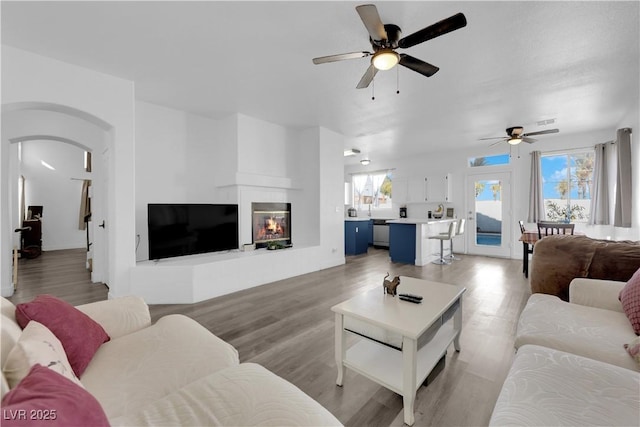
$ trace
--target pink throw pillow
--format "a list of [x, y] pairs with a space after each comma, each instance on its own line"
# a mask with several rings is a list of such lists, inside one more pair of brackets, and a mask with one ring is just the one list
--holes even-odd
[[623, 310], [630, 321], [636, 335], [640, 335], [640, 269], [638, 269], [623, 288], [618, 296], [622, 304]]
[[31, 319], [45, 325], [60, 341], [66, 353], [69, 362], [76, 376], [80, 378], [99, 347], [110, 338], [101, 326], [88, 316], [66, 302], [49, 295], [40, 295], [30, 302], [17, 305], [15, 313], [16, 321], [24, 329]]
[[89, 392], [58, 373], [41, 365], [36, 364], [31, 369], [28, 375], [2, 399], [2, 427], [25, 426], [90, 426], [94, 427], [109, 426], [109, 422], [100, 404]]

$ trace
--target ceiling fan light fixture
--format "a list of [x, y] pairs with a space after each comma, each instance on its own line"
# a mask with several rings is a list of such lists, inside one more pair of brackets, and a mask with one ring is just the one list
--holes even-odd
[[370, 164], [370, 160], [366, 158], [364, 159], [363, 159], [359, 162], [363, 165], [366, 166]]
[[372, 59], [372, 63], [376, 69], [384, 71], [392, 68], [398, 64], [400, 60], [400, 57], [397, 53], [390, 49], [381, 49], [373, 55]]
[[522, 139], [518, 137], [512, 137], [508, 139], [507, 142], [512, 145], [517, 145], [521, 143]]

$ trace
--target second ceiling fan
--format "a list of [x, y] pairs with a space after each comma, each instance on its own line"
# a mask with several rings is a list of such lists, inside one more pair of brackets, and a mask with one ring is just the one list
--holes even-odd
[[523, 133], [524, 130], [522, 126], [514, 126], [506, 129], [507, 137], [496, 137], [482, 138], [479, 140], [487, 140], [497, 139], [499, 140], [489, 146], [493, 146], [502, 142], [507, 142], [512, 145], [516, 145], [522, 142], [532, 143], [537, 140], [529, 137], [531, 136], [542, 135], [547, 134], [558, 133], [560, 129], [551, 129], [534, 132], [527, 133]]
[[313, 58], [313, 64], [320, 64], [350, 59], [355, 59], [372, 56], [371, 64], [357, 85], [358, 89], [368, 87], [378, 71], [391, 69], [398, 64], [406, 67], [427, 77], [431, 76], [438, 71], [438, 67], [406, 54], [395, 52], [399, 48], [406, 49], [429, 40], [466, 26], [467, 22], [464, 14], [458, 13], [448, 18], [422, 29], [403, 38], [400, 38], [401, 30], [396, 24], [383, 24], [378, 13], [376, 6], [372, 4], [356, 6], [356, 10], [363, 22], [369, 34], [369, 40], [374, 52], [363, 51]]

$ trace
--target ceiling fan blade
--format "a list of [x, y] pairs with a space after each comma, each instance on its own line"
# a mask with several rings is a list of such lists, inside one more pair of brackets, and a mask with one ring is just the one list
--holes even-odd
[[533, 143], [537, 141], [536, 139], [525, 137], [521, 137], [522, 141], [529, 143]]
[[505, 140], [509, 138], [501, 137], [490, 137], [486, 138], [481, 138], [477, 140], [489, 140], [500, 139]]
[[523, 136], [530, 136], [547, 134], [558, 133], [559, 131], [559, 129], [548, 129], [550, 130], [546, 130], [534, 132], [523, 134]]
[[438, 67], [406, 54], [400, 54], [400, 58], [399, 64], [428, 77], [429, 77], [436, 73], [439, 69]]
[[408, 48], [426, 41], [456, 30], [463, 27], [467, 24], [466, 18], [463, 13], [459, 13], [452, 16], [407, 36], [399, 40], [398, 45], [401, 48]]
[[371, 4], [366, 5], [361, 5], [356, 7], [357, 12], [361, 18], [372, 40], [387, 40], [387, 35], [386, 31], [378, 13], [376, 6]]
[[362, 77], [360, 81], [357, 86], [357, 89], [367, 88], [371, 82], [374, 78], [378, 70], [371, 64]]
[[501, 140], [495, 142], [489, 145], [489, 147], [492, 147], [506, 141], [508, 139], [504, 138], [501, 138]]
[[313, 61], [314, 64], [320, 64], [339, 61], [344, 60], [352, 59], [356, 59], [370, 56], [372, 54], [369, 52], [364, 51], [360, 52], [356, 52], [332, 55], [314, 58]]

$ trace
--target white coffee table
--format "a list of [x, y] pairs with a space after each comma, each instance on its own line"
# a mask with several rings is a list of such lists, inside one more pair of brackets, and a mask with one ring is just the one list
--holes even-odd
[[[383, 293], [382, 280], [379, 287], [356, 296], [330, 308], [335, 314], [335, 356], [338, 369], [337, 384], [342, 387], [345, 367], [349, 368], [362, 375], [403, 396], [404, 422], [409, 425], [414, 424], [414, 403], [417, 390], [445, 353], [453, 341], [456, 351], [460, 351], [459, 339], [462, 323], [462, 296], [467, 288], [402, 276], [397, 292], [415, 294], [423, 296], [422, 304], [414, 304]], [[359, 341], [347, 350], [346, 346], [346, 335], [351, 333], [360, 337]]]

